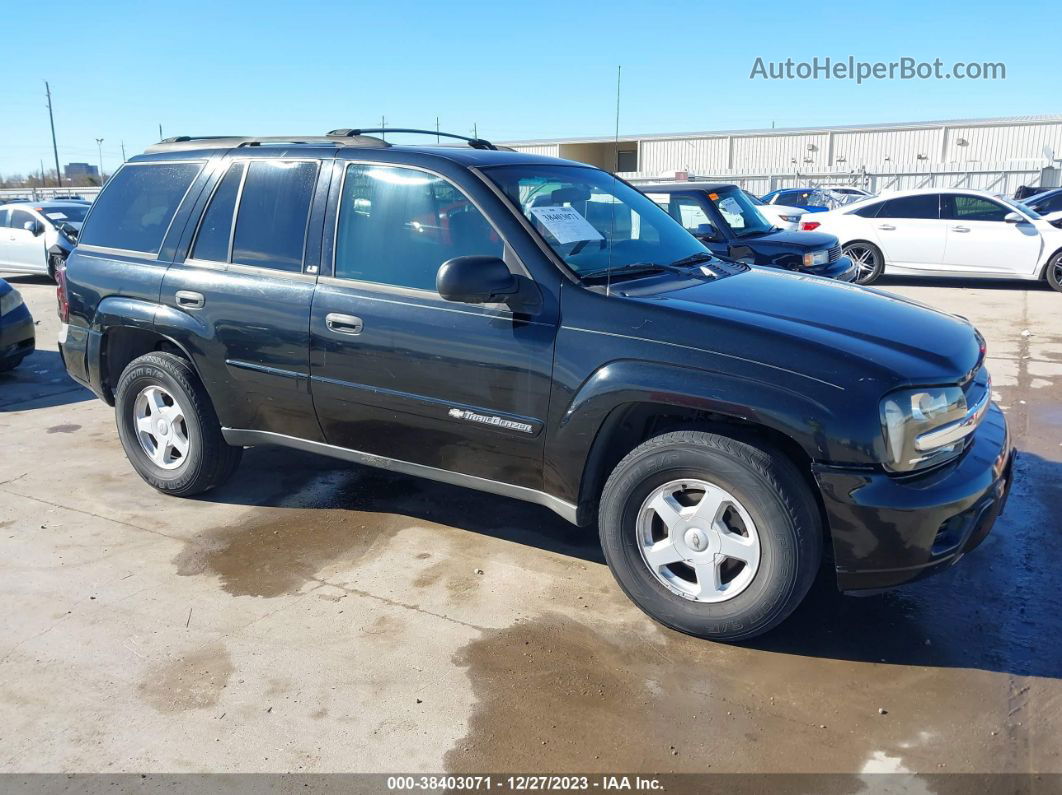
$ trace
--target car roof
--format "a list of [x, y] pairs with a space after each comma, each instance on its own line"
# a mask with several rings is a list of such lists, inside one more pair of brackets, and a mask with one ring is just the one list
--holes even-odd
[[10, 202], [0, 202], [0, 208], [11, 207], [19, 207], [27, 209], [48, 208], [58, 209], [64, 207], [86, 207], [86, 202], [77, 200], [50, 200], [38, 201], [21, 199]]
[[705, 182], [695, 181], [677, 181], [679, 182], [655, 183], [651, 183], [639, 184], [635, 186], [642, 191], [650, 190], [657, 192], [700, 191], [708, 191], [738, 187], [732, 183]]
[[169, 149], [156, 144], [143, 154], [129, 158], [129, 164], [157, 161], [189, 161], [224, 155], [236, 155], [249, 158], [292, 157], [330, 158], [334, 157], [396, 162], [402, 159], [401, 155], [409, 155], [413, 157], [444, 160], [470, 167], [486, 167], [500, 165], [564, 165], [594, 168], [585, 163], [505, 149], [484, 149], [458, 145], [407, 145], [359, 146], [320, 140], [268, 143], [261, 145], [239, 143], [240, 139], [223, 139], [212, 145], [209, 139], [202, 139], [202, 146], [179, 145]]

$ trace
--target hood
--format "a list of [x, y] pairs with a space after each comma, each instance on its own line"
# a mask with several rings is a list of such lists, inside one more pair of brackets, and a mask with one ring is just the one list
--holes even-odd
[[739, 274], [637, 299], [711, 320], [704, 339], [690, 344], [719, 352], [750, 357], [767, 364], [784, 367], [839, 386], [851, 386], [854, 381], [880, 380], [889, 382], [889, 388], [905, 384], [925, 385], [955, 383], [966, 377], [978, 364], [983, 353], [978, 333], [968, 321], [893, 294], [823, 278], [773, 269], [753, 268]]
[[806, 252], [827, 250], [839, 244], [837, 236], [821, 232], [806, 232], [776, 229], [775, 231], [760, 236], [744, 237], [738, 237], [734, 242], [743, 245], [747, 245], [752, 248], [765, 250], [775, 248], [781, 251], [791, 252], [795, 251]]

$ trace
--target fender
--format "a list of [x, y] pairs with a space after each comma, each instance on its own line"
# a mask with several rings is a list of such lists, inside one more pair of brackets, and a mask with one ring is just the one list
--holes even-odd
[[812, 460], [830, 460], [832, 452], [823, 429], [845, 424], [812, 390], [797, 392], [778, 384], [671, 364], [634, 360], [615, 360], [594, 371], [571, 397], [559, 422], [547, 441], [545, 472], [547, 492], [566, 500], [585, 502], [586, 493], [581, 495], [596, 439], [609, 418], [618, 407], [633, 404], [648, 404], [701, 411], [765, 427], [784, 435], [800, 446]]
[[90, 381], [101, 386], [100, 395], [108, 404], [113, 405], [113, 385], [106, 384], [103, 375], [103, 344], [107, 333], [119, 328], [145, 331], [165, 340], [180, 350], [195, 367], [194, 360], [186, 345], [182, 342], [165, 327], [160, 328], [157, 322], [159, 317], [171, 314], [178, 315], [185, 321], [184, 326], [205, 328], [194, 319], [170, 308], [150, 301], [122, 296], [110, 296], [100, 301], [88, 335], [87, 360]]

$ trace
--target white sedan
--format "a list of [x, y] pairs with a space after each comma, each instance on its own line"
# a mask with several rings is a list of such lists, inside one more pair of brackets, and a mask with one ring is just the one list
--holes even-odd
[[1004, 278], [1031, 280], [1045, 279], [1057, 290], [1062, 291], [1062, 230], [1057, 219], [1047, 220], [1027, 206], [978, 190], [936, 188], [901, 191], [856, 202], [838, 209], [804, 217], [800, 229], [832, 233], [840, 239], [844, 253], [854, 261], [860, 272], [856, 283], [869, 284], [886, 271], [891, 274]]
[[63, 260], [75, 244], [76, 238], [89, 207], [88, 202], [72, 200], [63, 201], [54, 200], [41, 202], [19, 202], [0, 205], [0, 271], [45, 274], [53, 278], [57, 260]]
[[790, 231], [797, 231], [802, 216], [806, 211], [800, 208], [782, 205], [767, 204], [747, 190], [742, 191], [756, 207], [761, 214], [771, 222], [773, 226], [779, 229]]

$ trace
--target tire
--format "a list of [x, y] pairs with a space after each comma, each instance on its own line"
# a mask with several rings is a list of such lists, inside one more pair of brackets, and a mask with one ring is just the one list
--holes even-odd
[[[599, 532], [605, 557], [622, 590], [648, 615], [668, 627], [697, 637], [730, 642], [750, 639], [777, 626], [799, 605], [816, 577], [822, 558], [822, 524], [817, 505], [808, 486], [790, 460], [769, 448], [708, 432], [678, 431], [655, 437], [638, 446], [615, 467], [601, 494]], [[726, 507], [704, 526], [717, 527], [720, 520], [734, 532], [722, 534], [676, 523], [678, 532], [667, 526], [659, 513], [644, 504], [663, 489], [665, 493], [680, 483], [694, 488], [676, 493], [689, 502], [687, 512], [711, 495]], [[667, 545], [682, 537], [684, 557], [673, 565], [651, 568], [646, 554], [678, 555]], [[723, 540], [749, 563], [715, 552]], [[704, 571], [719, 572], [715, 584], [702, 585], [714, 575], [701, 576]], [[697, 502], [698, 483], [705, 485]], [[702, 561], [695, 570], [688, 561]], [[721, 540], [705, 541], [709, 535]]]
[[857, 275], [853, 283], [864, 285], [870, 284], [877, 280], [883, 273], [885, 264], [883, 255], [879, 248], [871, 243], [864, 241], [852, 241], [844, 245], [842, 253], [850, 258], [857, 267]]
[[1062, 292], [1062, 252], [1057, 252], [1051, 259], [1045, 269], [1045, 279], [1052, 288], [1057, 291]]
[[205, 390], [189, 363], [183, 358], [167, 353], [153, 352], [133, 360], [122, 373], [115, 394], [116, 421], [120, 438], [128, 459], [140, 476], [158, 491], [175, 496], [190, 496], [204, 492], [226, 481], [236, 469], [242, 455], [242, 447], [234, 447], [225, 443], [215, 411]]

